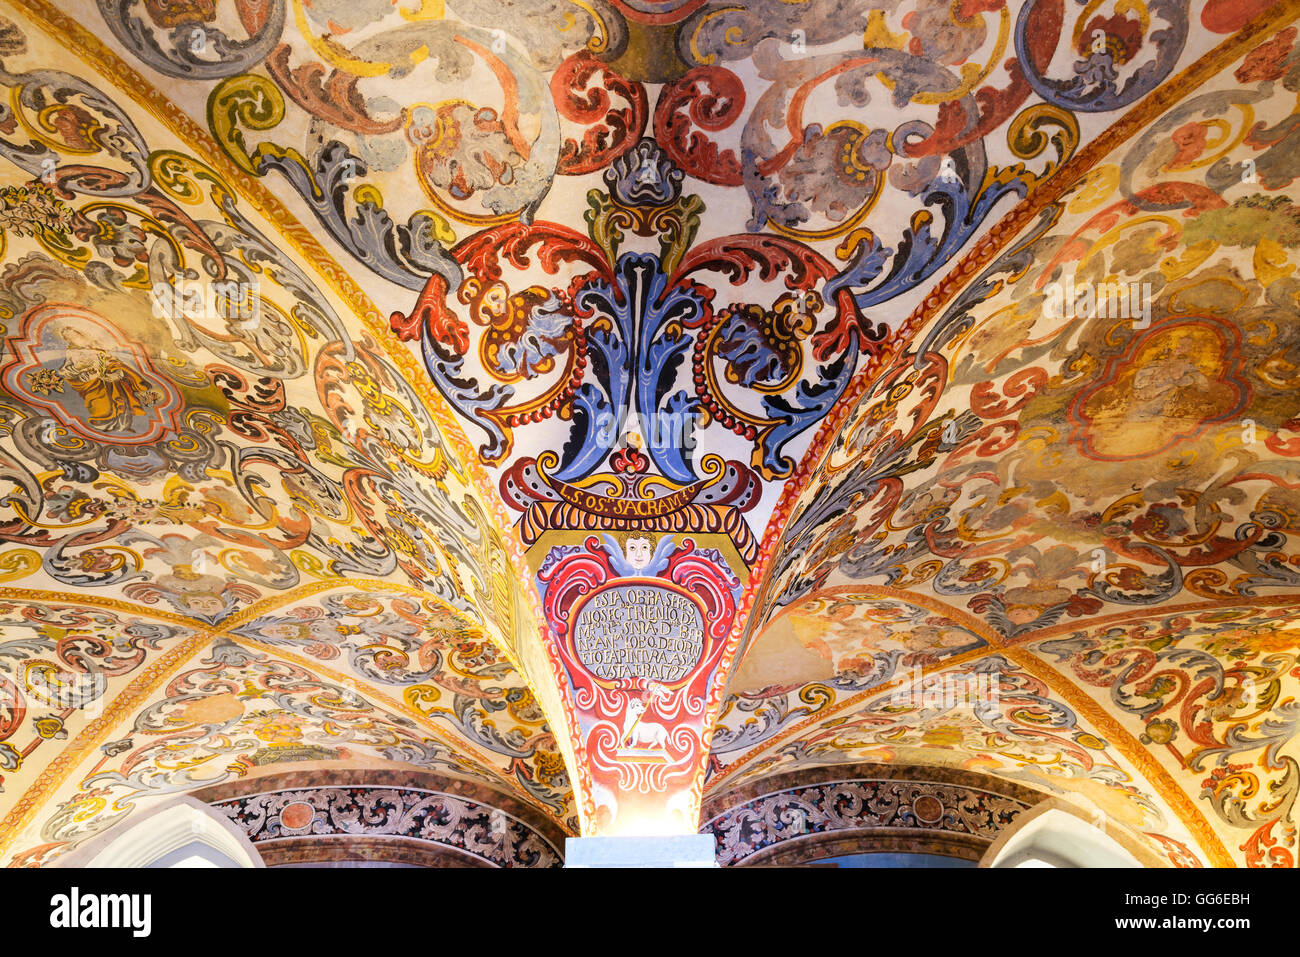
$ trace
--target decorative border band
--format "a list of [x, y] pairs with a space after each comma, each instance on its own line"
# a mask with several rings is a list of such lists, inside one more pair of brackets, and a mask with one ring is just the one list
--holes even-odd
[[378, 786], [364, 784], [279, 789], [214, 801], [211, 806], [245, 831], [254, 845], [273, 844], [278, 851], [283, 844], [345, 838], [381, 839], [398, 844], [413, 842], [444, 846], [492, 867], [559, 867], [563, 856], [549, 838], [526, 822], [504, 810], [459, 795], [423, 788], [396, 785]]
[[794, 786], [768, 793], [716, 815], [700, 829], [714, 835], [718, 864], [728, 866], [751, 862], [757, 856], [769, 858], [773, 847], [791, 842], [809, 843], [822, 835], [852, 831], [865, 832], [865, 836], [890, 834], [894, 849], [915, 849], [930, 853], [945, 853], [944, 843], [960, 844], [962, 853], [955, 849], [946, 855], [970, 859], [970, 847], [991, 844], [1032, 802], [964, 784], [889, 778], [828, 781]]

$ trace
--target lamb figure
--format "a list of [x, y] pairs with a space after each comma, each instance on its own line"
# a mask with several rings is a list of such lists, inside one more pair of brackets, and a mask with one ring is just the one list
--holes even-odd
[[652, 722], [644, 722], [640, 720], [647, 707], [646, 701], [639, 699], [634, 699], [629, 702], [622, 735], [620, 741], [623, 746], [632, 747], [645, 746], [667, 751], [669, 735], [667, 729], [663, 724]]

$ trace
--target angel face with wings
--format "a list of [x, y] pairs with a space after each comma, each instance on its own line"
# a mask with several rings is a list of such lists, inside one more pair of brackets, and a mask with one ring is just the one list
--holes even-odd
[[673, 551], [675, 544], [674, 536], [663, 536], [656, 545], [652, 535], [636, 532], [626, 533], [625, 542], [621, 545], [615, 537], [609, 534], [604, 535], [606, 551], [609, 555], [612, 568], [621, 576], [656, 577], [667, 568], [669, 554]]

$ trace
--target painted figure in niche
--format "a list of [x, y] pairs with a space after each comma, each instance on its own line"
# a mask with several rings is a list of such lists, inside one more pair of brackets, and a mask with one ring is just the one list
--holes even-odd
[[1140, 343], [1132, 359], [1115, 368], [1100, 384], [1078, 395], [1075, 415], [1087, 425], [1073, 434], [1073, 440], [1083, 439], [1084, 452], [1095, 458], [1112, 459], [1150, 455], [1165, 451], [1182, 439], [1198, 434], [1207, 423], [1224, 420], [1236, 412], [1247, 398], [1246, 388], [1238, 377], [1228, 341], [1218, 329], [1203, 323], [1185, 323], [1164, 328]]
[[1132, 385], [1133, 400], [1130, 410], [1133, 415], [1143, 418], [1168, 416], [1183, 417], [1186, 412], [1199, 416], [1198, 397], [1210, 388], [1210, 380], [1198, 366], [1198, 359], [1191, 338], [1182, 338], [1174, 343], [1164, 343], [1134, 375]]
[[56, 334], [67, 346], [64, 363], [57, 371], [60, 378], [80, 395], [87, 411], [89, 424], [104, 431], [128, 433], [132, 431], [135, 418], [146, 414], [148, 409], [160, 403], [164, 397], [141, 375], [110, 353], [99, 347], [89, 335], [76, 327], [66, 326], [57, 329]]

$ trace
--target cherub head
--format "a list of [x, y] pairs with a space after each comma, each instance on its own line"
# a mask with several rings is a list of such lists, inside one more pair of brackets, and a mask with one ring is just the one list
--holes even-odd
[[642, 535], [628, 537], [625, 544], [625, 556], [629, 565], [637, 571], [642, 571], [650, 564], [653, 556], [653, 542], [649, 537]]
[[225, 607], [225, 603], [219, 594], [213, 591], [204, 591], [202, 592], [192, 592], [185, 595], [182, 600], [182, 604], [189, 610], [201, 615], [210, 616], [220, 613]]

